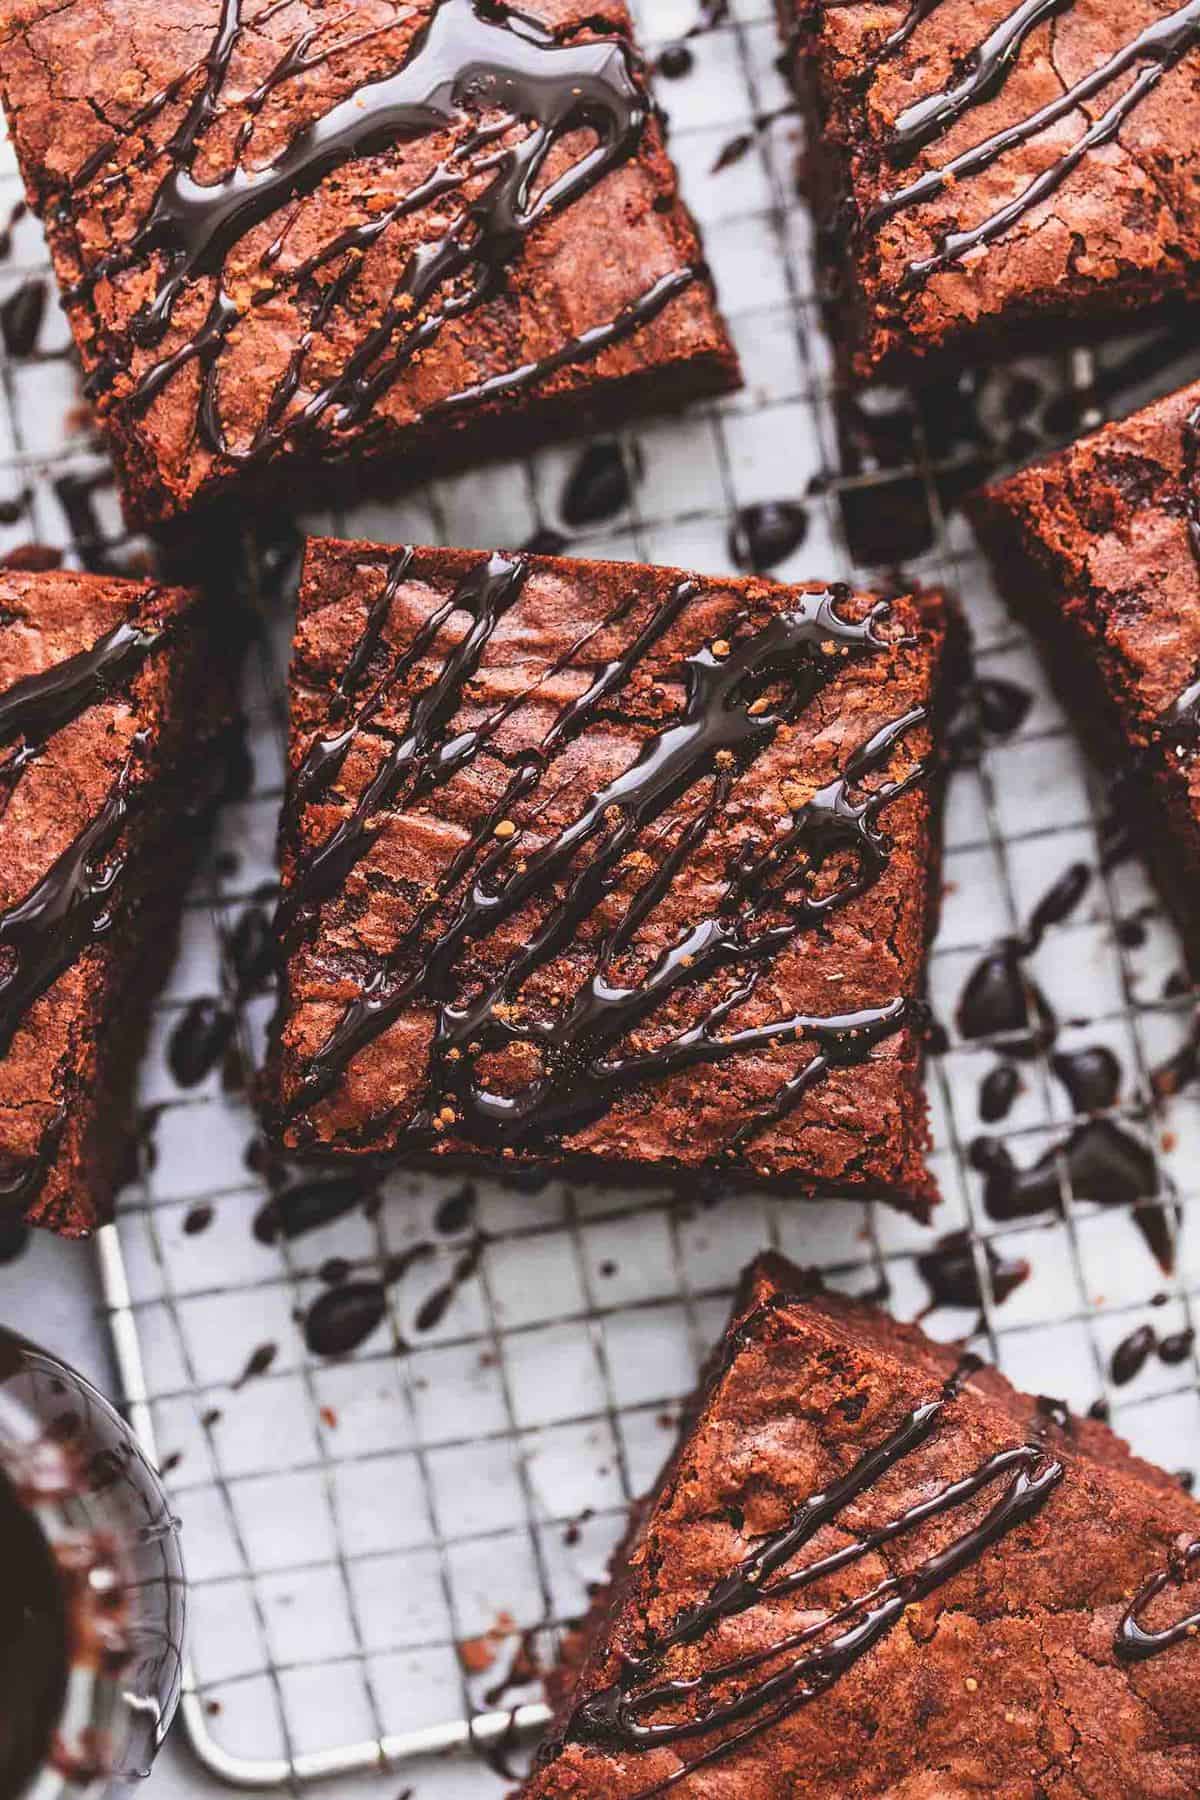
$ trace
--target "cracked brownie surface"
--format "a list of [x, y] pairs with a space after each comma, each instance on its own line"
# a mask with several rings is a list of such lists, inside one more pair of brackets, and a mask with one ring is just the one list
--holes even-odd
[[558, 1715], [522, 1800], [701, 1800], [932, 1800], [986, 1793], [1012, 1800], [1184, 1800], [1200, 1787], [1200, 1506], [1103, 1426], [1017, 1392], [998, 1373], [861, 1303], [818, 1292], [797, 1268], [768, 1255], [746, 1272], [728, 1332], [686, 1417], [680, 1443], [652, 1495], [635, 1511], [609, 1578], [557, 1676]]
[[202, 625], [200, 601], [186, 591], [83, 574], [1, 572], [0, 577], [0, 1205], [68, 1235], [80, 1235], [106, 1220], [131, 1139], [130, 1094], [150, 1003], [172, 954], [177, 913], [194, 855], [199, 813], [220, 779], [216, 737], [231, 711], [230, 677]]
[[791, 64], [810, 122], [807, 164], [822, 221], [829, 278], [837, 296], [831, 322], [859, 376], [913, 372], [933, 353], [986, 354], [1100, 324], [1132, 311], [1195, 298], [1200, 289], [1197, 111], [1200, 107], [1200, 2], [1140, 0], [902, 0], [898, 3], [777, 0]]
[[1149, 856], [1180, 925], [1193, 965], [1200, 963], [1195, 900], [1200, 891], [1200, 499], [1196, 456], [1200, 443], [1200, 383], [1196, 383], [1080, 441], [1066, 450], [984, 490], [971, 504], [972, 515], [1006, 596], [1047, 648], [1062, 696], [1097, 755], [1117, 774], [1120, 807]]
[[427, 477], [431, 462], [512, 453], [546, 433], [736, 385], [737, 367], [646, 89], [626, 7], [614, 0], [530, 0], [518, 9], [475, 0], [82, 0], [17, 0], [0, 27], [0, 84], [31, 202], [43, 218], [91, 392], [117, 462], [129, 519], [158, 523], [243, 484], [282, 489], [337, 462], [349, 484], [378, 464], [395, 476]]
[[947, 618], [940, 598], [896, 599], [627, 565], [319, 541], [308, 544], [293, 666], [289, 792], [282, 831], [284, 984], [269, 1096], [275, 1135], [291, 1150], [569, 1165], [580, 1172], [709, 1170], [765, 1179], [797, 1192], [885, 1193], [920, 1211], [932, 1197], [921, 1074], [923, 963], [934, 903], [937, 742]]

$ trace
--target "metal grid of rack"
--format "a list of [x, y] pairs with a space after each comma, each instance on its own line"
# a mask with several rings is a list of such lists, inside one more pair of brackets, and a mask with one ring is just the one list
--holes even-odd
[[[1162, 1273], [1125, 1210], [1077, 1202], [1062, 1167], [1062, 1214], [1000, 1227], [988, 1219], [966, 1150], [980, 1131], [977, 1088], [993, 1052], [953, 1037], [929, 1074], [943, 1206], [934, 1231], [860, 1202], [805, 1207], [749, 1194], [685, 1206], [670, 1196], [478, 1184], [474, 1209], [447, 1233], [434, 1220], [460, 1181], [395, 1175], [339, 1222], [291, 1242], [259, 1243], [250, 1224], [267, 1191], [253, 1169], [254, 1113], [228, 1062], [183, 1092], [166, 1065], [170, 1032], [190, 1000], [219, 993], [235, 1011], [242, 1069], [260, 1055], [271, 998], [236, 994], [228, 947], [250, 909], [269, 905], [285, 724], [286, 604], [259, 608], [246, 700], [254, 785], [225, 809], [186, 917], [179, 963], [157, 1014], [141, 1087], [147, 1122], [140, 1173], [97, 1243], [107, 1305], [134, 1426], [168, 1471], [188, 1550], [193, 1626], [184, 1720], [199, 1755], [232, 1785], [267, 1788], [400, 1761], [437, 1748], [505, 1743], [545, 1716], [522, 1654], [550, 1655], [557, 1626], [582, 1612], [632, 1498], [654, 1477], [741, 1264], [770, 1242], [855, 1292], [887, 1286], [895, 1312], [914, 1317], [929, 1299], [915, 1261], [938, 1233], [968, 1228], [983, 1290], [982, 1314], [939, 1308], [925, 1323], [944, 1337], [972, 1333], [1015, 1381], [1083, 1408], [1105, 1396], [1120, 1430], [1158, 1461], [1200, 1463], [1200, 1364], [1148, 1364], [1131, 1384], [1113, 1390], [1106, 1375], [1113, 1344], [1146, 1317], [1164, 1333], [1187, 1327], [1200, 1306], [1200, 1201], [1188, 1173], [1200, 1144], [1200, 1106], [1189, 1092], [1150, 1112], [1148, 1073], [1190, 1029], [1192, 1000], [1163, 993], [1179, 954], [1137, 863], [1102, 868], [1097, 834], [1105, 800], [946, 498], [979, 452], [898, 395], [884, 396], [894, 453], [863, 452], [839, 407], [810, 281], [810, 221], [794, 190], [799, 128], [777, 69], [776, 25], [764, 0], [733, 0], [726, 23], [690, 38], [692, 74], [661, 86], [675, 150], [746, 368], [743, 394], [620, 433], [631, 498], [615, 517], [571, 536], [571, 550], [720, 571], [731, 566], [730, 527], [743, 507], [803, 496], [808, 536], [776, 576], [876, 579], [854, 559], [863, 519], [889, 519], [909, 577], [954, 587], [966, 604], [981, 674], [1017, 678], [1035, 697], [1022, 726], [954, 777], [948, 810], [945, 907], [931, 972], [934, 1014], [949, 1025], [964, 978], [988, 945], [1018, 929], [1049, 884], [1076, 860], [1097, 871], [1077, 911], [1050, 932], [1030, 969], [1064, 1023], [1058, 1044], [1109, 1043], [1125, 1073], [1116, 1116], [1150, 1148], [1178, 1230], [1174, 1273]], [[0, 530], [0, 552], [27, 539], [67, 545], [69, 562], [127, 554], [111, 489], [92, 494], [99, 534], [63, 509], [62, 477], [102, 477], [60, 320], [48, 314], [32, 356], [0, 355], [0, 471], [24, 509]], [[562, 490], [579, 445], [432, 485], [397, 504], [301, 521], [303, 528], [404, 541], [513, 545], [558, 524]], [[1049, 416], [1064, 393], [1122, 410], [1141, 396], [1128, 371], [1170, 386], [1166, 364], [1119, 349], [995, 372], [974, 407], [999, 437]], [[409, 1261], [389, 1290], [388, 1319], [351, 1359], [326, 1364], [307, 1354], [298, 1322], [335, 1260], [365, 1275]], [[1001, 1135], [1022, 1166], [1063, 1140], [1073, 1114], [1044, 1057], [1031, 1058]], [[698, 0], [638, 0], [649, 53], [695, 27]], [[22, 220], [0, 271], [0, 303], [45, 267], [37, 230]], [[1031, 1277], [999, 1304], [989, 1275], [988, 1248], [1031, 1261]], [[270, 1365], [245, 1378], [266, 1344]]]

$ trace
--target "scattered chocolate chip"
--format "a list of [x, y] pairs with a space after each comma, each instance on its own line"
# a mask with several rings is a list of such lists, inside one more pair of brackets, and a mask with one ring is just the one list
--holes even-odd
[[782, 500], [761, 503], [743, 508], [737, 513], [730, 532], [729, 548], [732, 559], [740, 568], [757, 573], [771, 569], [784, 561], [804, 543], [809, 527], [808, 510], [801, 504]]
[[444, 1198], [439, 1204], [434, 1215], [434, 1229], [442, 1235], [454, 1235], [466, 1229], [473, 1220], [477, 1205], [477, 1196], [473, 1187], [468, 1184]]
[[979, 1101], [979, 1112], [981, 1120], [988, 1123], [995, 1123], [1005, 1118], [1011, 1109], [1021, 1085], [1021, 1078], [1016, 1065], [1010, 1062], [1000, 1062], [986, 1074], [980, 1086]]
[[694, 68], [694, 55], [687, 43], [676, 43], [665, 47], [660, 55], [656, 66], [659, 74], [670, 80], [685, 78]]
[[357, 1281], [334, 1286], [320, 1296], [309, 1309], [304, 1321], [304, 1339], [309, 1352], [324, 1358], [350, 1354], [365, 1342], [385, 1319], [387, 1311], [386, 1294], [382, 1284], [372, 1281]]
[[1112, 1106], [1118, 1098], [1122, 1071], [1117, 1057], [1107, 1046], [1095, 1045], [1076, 1051], [1056, 1053], [1051, 1059], [1051, 1069], [1066, 1089], [1076, 1112], [1096, 1112]]
[[239, 916], [226, 942], [226, 952], [240, 995], [244, 996], [257, 992], [267, 983], [274, 972], [276, 960], [275, 939], [269, 918], [263, 908], [252, 905], [245, 908]]
[[615, 439], [601, 439], [588, 446], [566, 484], [561, 505], [562, 515], [567, 524], [575, 528], [611, 519], [628, 504], [631, 494], [630, 474], [621, 445]]
[[1156, 1346], [1156, 1333], [1151, 1325], [1143, 1325], [1132, 1332], [1118, 1344], [1112, 1355], [1110, 1365], [1110, 1376], [1115, 1386], [1124, 1385], [1134, 1378], [1141, 1370]]
[[229, 1042], [235, 1023], [232, 1013], [213, 997], [202, 997], [191, 1002], [173, 1028], [167, 1043], [167, 1062], [174, 1080], [183, 1088], [195, 1086], [217, 1066]]
[[361, 1173], [353, 1172], [297, 1182], [272, 1194], [257, 1211], [253, 1224], [254, 1235], [262, 1244], [274, 1244], [280, 1237], [291, 1240], [333, 1223], [363, 1203], [372, 1189]]
[[43, 279], [35, 277], [24, 281], [9, 293], [0, 305], [0, 332], [7, 355], [16, 358], [27, 357], [35, 351], [45, 312], [47, 297], [47, 286]]
[[1161, 1339], [1158, 1345], [1158, 1356], [1163, 1363], [1172, 1366], [1177, 1365], [1185, 1361], [1191, 1351], [1195, 1338], [1195, 1331], [1191, 1328], [1186, 1328]]

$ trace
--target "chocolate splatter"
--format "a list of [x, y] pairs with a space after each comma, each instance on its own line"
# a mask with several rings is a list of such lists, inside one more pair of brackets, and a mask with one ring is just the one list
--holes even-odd
[[235, 1390], [240, 1389], [250, 1381], [263, 1375], [271, 1368], [278, 1354], [278, 1345], [272, 1342], [266, 1342], [255, 1349], [249, 1358], [242, 1373], [232, 1384]]
[[1174, 1263], [1174, 1242], [1166, 1207], [1154, 1199], [1159, 1184], [1153, 1157], [1145, 1145], [1109, 1117], [1097, 1117], [1079, 1126], [1060, 1144], [1047, 1149], [1029, 1168], [1018, 1169], [1006, 1145], [992, 1139], [979, 1139], [970, 1147], [971, 1164], [984, 1175], [984, 1204], [989, 1216], [1002, 1222], [1062, 1210], [1060, 1169], [1069, 1181], [1076, 1201], [1132, 1207], [1133, 1217], [1160, 1266], [1169, 1273]]
[[[983, 1296], [970, 1233], [965, 1230], [958, 1230], [940, 1238], [933, 1249], [917, 1256], [917, 1266], [931, 1293], [931, 1300], [926, 1312], [941, 1306], [976, 1308], [983, 1305]], [[993, 1300], [998, 1307], [1030, 1276], [1031, 1268], [1027, 1260], [1002, 1258], [991, 1243], [984, 1243], [984, 1252]]]

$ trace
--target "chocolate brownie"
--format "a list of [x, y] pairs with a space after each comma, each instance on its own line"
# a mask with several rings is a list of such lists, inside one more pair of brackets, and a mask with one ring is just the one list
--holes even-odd
[[201, 603], [186, 591], [98, 576], [0, 571], [0, 1206], [73, 1237], [105, 1221], [128, 1154], [130, 1090], [149, 1005], [170, 957], [177, 909], [192, 861], [199, 808], [211, 793], [220, 764], [213, 739], [229, 705], [230, 682], [203, 623]]
[[614, 1560], [612, 1574], [560, 1676], [558, 1721], [523, 1792], [526, 1800], [645, 1800], [668, 1793], [684, 1800], [867, 1800], [981, 1794], [1122, 1800], [1179, 1800], [1200, 1790], [1200, 1507], [1162, 1472], [1135, 1458], [1106, 1427], [1015, 1391], [998, 1373], [863, 1304], [821, 1293], [782, 1258], [765, 1257], [746, 1274], [728, 1333], [694, 1402], [676, 1451]]
[[788, 58], [809, 116], [809, 168], [832, 290], [833, 327], [858, 375], [919, 373], [927, 358], [985, 355], [1111, 323], [1119, 316], [1194, 300], [1200, 295], [1200, 1], [1136, 0], [1117, 6], [1102, 0], [838, 0], [776, 0], [789, 43]]
[[1046, 643], [1062, 696], [1098, 757], [1119, 775], [1120, 800], [1176, 912], [1194, 964], [1200, 970], [1196, 903], [1200, 888], [1200, 501], [1196, 459], [1200, 443], [1200, 382], [1096, 433], [1050, 459], [993, 485], [971, 502], [972, 517], [1012, 605]]
[[287, 963], [270, 1096], [274, 1134], [290, 1152], [495, 1160], [658, 1177], [689, 1169], [755, 1176], [799, 1192], [888, 1193], [920, 1211], [931, 1197], [921, 1064], [923, 960], [933, 909], [938, 722], [947, 618], [938, 596], [883, 601], [845, 588], [792, 587], [621, 564], [313, 540], [305, 556], [292, 680], [290, 791], [282, 829], [282, 929]]
[[432, 464], [514, 452], [548, 433], [736, 386], [737, 366], [646, 88], [624, 0], [414, 0], [89, 0], [16, 0], [0, 30], [0, 83], [31, 203], [43, 217], [91, 392], [110, 438], [131, 523], [164, 522], [221, 493], [324, 481], [333, 462], [357, 485], [371, 467], [393, 480], [426, 477]]

